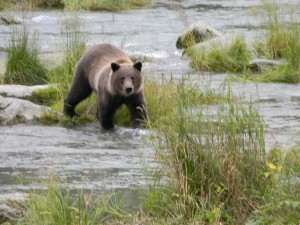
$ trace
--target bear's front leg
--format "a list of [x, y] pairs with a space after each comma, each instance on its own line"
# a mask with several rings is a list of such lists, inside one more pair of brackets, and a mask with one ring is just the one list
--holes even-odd
[[140, 96], [135, 96], [135, 98], [130, 101], [129, 100], [126, 104], [131, 114], [132, 127], [135, 128], [146, 128], [146, 121], [148, 118], [146, 104], [143, 96], [142, 95]]
[[115, 107], [109, 106], [108, 106], [104, 104], [99, 103], [97, 109], [97, 117], [101, 124], [102, 128], [107, 130], [109, 129], [113, 129], [114, 127], [114, 119], [116, 110]]

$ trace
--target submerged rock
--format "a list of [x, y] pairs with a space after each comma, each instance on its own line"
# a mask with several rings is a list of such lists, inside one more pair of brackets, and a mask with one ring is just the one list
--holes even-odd
[[11, 25], [17, 24], [21, 24], [21, 19], [13, 16], [5, 15], [1, 15], [0, 18], [0, 24]]
[[201, 22], [199, 22], [190, 26], [184, 33], [179, 36], [176, 43], [176, 47], [179, 49], [186, 48], [190, 47], [198, 43], [201, 43], [210, 39], [218, 37], [222, 37], [221, 33], [216, 30], [213, 28]]
[[261, 73], [266, 71], [267, 70], [272, 70], [276, 69], [279, 65], [285, 65], [287, 64], [286, 60], [280, 60], [262, 59], [254, 59], [249, 62], [249, 69], [253, 72], [259, 72]]

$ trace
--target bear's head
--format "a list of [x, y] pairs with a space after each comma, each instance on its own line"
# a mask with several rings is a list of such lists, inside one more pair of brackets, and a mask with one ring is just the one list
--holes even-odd
[[141, 72], [142, 67], [142, 63], [139, 61], [134, 64], [135, 65], [130, 65], [126, 64], [124, 65], [113, 62], [111, 64], [112, 74], [110, 78], [110, 84], [113, 91], [116, 94], [127, 97], [142, 90], [143, 84], [143, 78]]

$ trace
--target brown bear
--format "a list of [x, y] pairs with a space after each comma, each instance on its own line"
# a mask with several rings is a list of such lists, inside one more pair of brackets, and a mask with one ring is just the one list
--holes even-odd
[[100, 44], [89, 48], [81, 58], [78, 63], [72, 85], [64, 101], [64, 113], [71, 117], [77, 116], [74, 110], [78, 103], [89, 96], [93, 90], [97, 95], [97, 117], [104, 129], [109, 129], [114, 128], [114, 118], [117, 110], [123, 103], [127, 106], [131, 115], [132, 127], [137, 128], [144, 127], [147, 116], [146, 102], [145, 102], [143, 86], [143, 77], [141, 71], [142, 67], [142, 63], [139, 61], [133, 64], [129, 57], [120, 49], [113, 45], [109, 44]]

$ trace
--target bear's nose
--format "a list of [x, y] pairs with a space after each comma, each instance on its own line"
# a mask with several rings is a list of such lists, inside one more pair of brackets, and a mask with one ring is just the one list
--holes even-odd
[[127, 89], [126, 87], [126, 93], [129, 94], [132, 92], [133, 88], [132, 87], [128, 87]]

